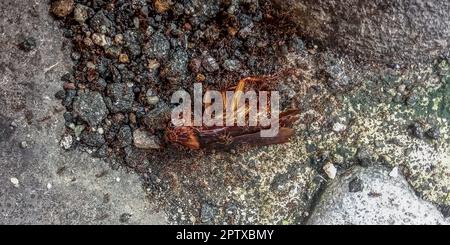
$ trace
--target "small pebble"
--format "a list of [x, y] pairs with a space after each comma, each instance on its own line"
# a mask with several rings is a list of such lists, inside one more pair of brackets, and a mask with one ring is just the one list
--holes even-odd
[[417, 122], [414, 123], [409, 126], [412, 136], [413, 136], [419, 139], [423, 139], [424, 135], [424, 130], [421, 124]]
[[128, 223], [132, 216], [131, 214], [127, 213], [123, 213], [120, 217], [120, 219], [119, 219], [121, 223]]
[[389, 176], [393, 178], [397, 178], [399, 175], [399, 171], [398, 167], [394, 167], [389, 174]]
[[202, 82], [206, 80], [206, 79], [205, 75], [204, 75], [200, 73], [198, 75], [197, 73], [196, 80], [198, 82]]
[[219, 66], [216, 61], [212, 56], [207, 56], [203, 59], [202, 64], [203, 68], [207, 71], [210, 72], [214, 72], [219, 70]]
[[155, 59], [151, 59], [147, 61], [149, 62], [148, 63], [147, 67], [151, 70], [155, 70], [159, 68], [160, 67], [160, 63]]
[[20, 146], [23, 150], [24, 149], [28, 148], [28, 143], [26, 141], [22, 141], [20, 144]]
[[408, 106], [412, 106], [416, 105], [419, 100], [419, 98], [417, 94], [413, 93], [411, 93], [406, 99], [406, 103]]
[[434, 127], [427, 130], [426, 135], [427, 137], [431, 139], [436, 140], [440, 139], [441, 135], [440, 129], [436, 127]]
[[356, 158], [359, 164], [364, 167], [368, 167], [372, 165], [373, 164], [373, 160], [372, 153], [369, 149], [365, 148], [359, 148], [356, 154]]
[[124, 38], [122, 34], [118, 34], [114, 37], [114, 41], [116, 45], [117, 44], [120, 45], [124, 43]]
[[79, 60], [81, 58], [81, 54], [78, 52], [72, 52], [71, 54], [71, 58], [75, 61]]
[[55, 95], [54, 95], [56, 99], [61, 100], [63, 100], [65, 98], [66, 94], [67, 93], [63, 90], [58, 91]]
[[349, 191], [353, 193], [359, 192], [363, 191], [363, 181], [360, 179], [356, 177], [357, 178], [355, 178], [349, 182]]
[[173, 3], [169, 0], [155, 0], [154, 3], [154, 7], [157, 12], [162, 14], [163, 13], [169, 10], [172, 4]]
[[68, 82], [70, 83], [65, 83], [63, 86], [64, 90], [72, 90], [76, 89], [76, 87], [74, 83], [72, 83]]
[[153, 90], [149, 89], [146, 93], [147, 101], [150, 105], [154, 105], [158, 104], [159, 100], [159, 97], [155, 94]]
[[331, 163], [327, 163], [323, 168], [323, 169], [328, 177], [328, 178], [333, 179], [335, 178], [337, 174], [337, 170], [335, 166]]
[[68, 135], [64, 136], [61, 140], [60, 145], [63, 149], [67, 150], [70, 149], [73, 143], [73, 139], [71, 135]]
[[161, 147], [159, 141], [156, 136], [148, 134], [148, 132], [144, 129], [138, 129], [134, 131], [133, 136], [133, 141], [135, 146], [140, 149], [158, 149]]
[[83, 40], [83, 41], [86, 46], [90, 47], [94, 44], [91, 38], [87, 37]]
[[33, 50], [37, 47], [37, 42], [35, 38], [31, 37], [27, 37], [23, 39], [18, 46], [20, 50], [27, 52], [29, 52]]
[[192, 72], [197, 73], [199, 73], [201, 68], [202, 62], [200, 59], [195, 58], [191, 60], [190, 60], [189, 64], [189, 68]]
[[240, 67], [240, 62], [237, 60], [225, 60], [223, 64], [224, 69], [228, 71], [235, 71], [239, 69]]
[[72, 12], [74, 8], [74, 0], [56, 0], [58, 1], [54, 1], [51, 6], [51, 12], [56, 16], [61, 17], [65, 17], [72, 13]]
[[345, 125], [341, 123], [338, 122], [334, 124], [332, 128], [333, 131], [337, 133], [341, 132], [346, 130], [346, 125]]
[[97, 45], [102, 47], [107, 45], [107, 43], [106, 36], [104, 34], [94, 33], [92, 36], [92, 42]]
[[119, 62], [123, 63], [127, 63], [129, 62], [129, 58], [127, 54], [120, 54], [119, 57]]
[[406, 90], [406, 85], [402, 84], [398, 86], [397, 91], [402, 94], [404, 94], [404, 93]]
[[78, 3], [75, 7], [74, 12], [74, 19], [80, 23], [84, 23], [87, 19], [88, 18], [88, 14], [87, 7], [83, 5], [79, 4]]
[[11, 183], [16, 187], [19, 187], [19, 180], [16, 178], [14, 177], [10, 179]]

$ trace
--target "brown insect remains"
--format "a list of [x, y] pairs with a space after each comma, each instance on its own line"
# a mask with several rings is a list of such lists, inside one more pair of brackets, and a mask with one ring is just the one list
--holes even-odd
[[[287, 143], [295, 132], [292, 126], [299, 118], [299, 111], [296, 109], [291, 109], [280, 113], [279, 118], [279, 133], [274, 137], [261, 137], [260, 131], [270, 128], [270, 126], [266, 127], [260, 125], [254, 126], [221, 126], [207, 127], [203, 126], [199, 127], [190, 126], [170, 127], [166, 130], [165, 138], [168, 143], [178, 145], [192, 150], [207, 149], [226, 149], [249, 146], [253, 147]], [[232, 107], [234, 111], [245, 110], [244, 114], [248, 115], [248, 111], [246, 107], [242, 108], [238, 108], [238, 102], [242, 93], [237, 93], [238, 91], [245, 92], [248, 87], [253, 88], [256, 92], [261, 91], [270, 91], [271, 83], [275, 81], [275, 77], [249, 77], [240, 80], [236, 86], [228, 88], [227, 90], [222, 92], [222, 100], [225, 106], [227, 104], [225, 92], [229, 90], [234, 90], [235, 92], [232, 103]], [[205, 105], [204, 110], [208, 110], [209, 105]], [[226, 121], [228, 115], [224, 114], [224, 121]], [[267, 106], [268, 112], [270, 112], [270, 106]]]

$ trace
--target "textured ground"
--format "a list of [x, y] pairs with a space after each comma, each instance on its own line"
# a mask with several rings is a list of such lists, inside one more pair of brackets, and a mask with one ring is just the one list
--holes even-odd
[[[294, 105], [302, 110], [302, 118], [296, 128], [298, 132], [290, 144], [245, 151], [218, 152], [209, 154], [188, 154], [151, 162], [148, 171], [139, 175], [106, 163], [78, 150], [64, 151], [59, 144], [64, 131], [64, 108], [54, 96], [64, 83], [59, 79], [72, 68], [69, 46], [54, 20], [49, 16], [46, 1], [17, 1], [7, 0], [0, 3], [0, 97], [0, 223], [112, 224], [121, 223], [155, 224], [166, 223], [244, 223], [283, 224], [376, 223], [381, 224], [446, 223], [444, 216], [449, 216], [450, 163], [449, 140], [448, 136], [450, 72], [447, 60], [443, 59], [418, 67], [403, 69], [373, 66], [368, 64], [354, 64], [351, 59], [340, 58], [331, 52], [310, 45], [299, 50], [288, 50], [283, 55], [283, 68], [295, 68], [302, 75], [285, 80], [279, 85]], [[36, 48], [28, 52], [17, 45], [30, 36], [37, 40]]]
[[[122, 171], [112, 171], [108, 164], [80, 152], [65, 152], [61, 149], [59, 141], [64, 128], [63, 112], [59, 101], [54, 98], [54, 94], [61, 88], [60, 78], [71, 65], [67, 55], [61, 33], [48, 14], [48, 6], [41, 1], [1, 1], [0, 6], [0, 75], [0, 150], [0, 223], [5, 224], [112, 224], [129, 223], [162, 224], [167, 222], [165, 216], [157, 211], [147, 198], [138, 176]], [[19, 50], [17, 46], [23, 36], [32, 36], [38, 41], [37, 48], [29, 53]]]

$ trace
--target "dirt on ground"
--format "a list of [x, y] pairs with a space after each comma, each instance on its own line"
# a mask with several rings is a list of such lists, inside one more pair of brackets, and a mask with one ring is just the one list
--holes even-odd
[[[449, 215], [450, 160], [448, 129], [449, 123], [448, 94], [450, 71], [447, 57], [442, 57], [420, 65], [398, 65], [388, 62], [363, 62], [302, 35], [301, 27], [267, 0], [181, 0], [177, 1], [159, 0], [152, 1], [140, 0], [54, 0], [48, 8], [66, 39], [62, 48], [69, 51], [73, 64], [61, 78], [61, 88], [54, 96], [63, 104], [60, 113], [66, 123], [58, 145], [68, 154], [83, 152], [107, 162], [114, 169], [138, 174], [143, 183], [145, 192], [150, 202], [167, 214], [169, 222], [179, 224], [305, 224], [315, 209], [328, 185], [355, 167], [370, 168], [381, 166], [404, 175], [407, 181], [422, 198], [435, 204], [445, 217]], [[202, 83], [204, 88], [222, 90], [235, 86], [240, 79], [251, 76], [276, 78], [273, 89], [280, 92], [282, 109], [299, 109], [300, 117], [294, 126], [295, 132], [289, 143], [265, 147], [238, 147], [229, 149], [191, 150], [173, 144], [164, 137], [170, 124], [171, 95], [180, 88], [192, 93], [193, 83]], [[25, 34], [16, 45], [23, 53], [32, 52], [39, 47], [39, 40]], [[25, 120], [34, 121], [26, 104], [1, 101], [23, 111]], [[365, 183], [361, 180], [351, 181], [348, 187], [351, 193], [362, 192]], [[10, 129], [2, 126], [2, 135], [11, 135]]]

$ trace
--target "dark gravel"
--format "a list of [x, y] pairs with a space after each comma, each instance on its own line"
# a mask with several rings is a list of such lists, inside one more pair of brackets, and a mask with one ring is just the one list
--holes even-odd
[[409, 127], [409, 128], [411, 135], [419, 139], [423, 139], [425, 134], [423, 126], [419, 123], [417, 122], [413, 122]]
[[437, 127], [434, 127], [430, 128], [430, 129], [426, 131], [426, 136], [431, 139], [433, 140], [437, 140], [440, 139], [441, 135], [440, 129]]
[[364, 167], [369, 167], [373, 165], [374, 163], [374, 161], [372, 153], [369, 149], [365, 148], [359, 148], [356, 154], [356, 159], [359, 164], [360, 165]]
[[353, 178], [349, 183], [349, 191], [353, 193], [355, 193], [363, 191], [364, 187], [363, 185], [363, 181], [362, 180], [358, 178]]
[[29, 52], [33, 50], [37, 47], [37, 40], [33, 37], [24, 37], [20, 42], [18, 46], [20, 50], [24, 51], [25, 52]]
[[[235, 1], [221, 0], [204, 2], [200, 0], [157, 1], [133, 0], [104, 1], [100, 0], [57, 0], [52, 5], [52, 13], [59, 20], [65, 36], [71, 41], [71, 57], [74, 63], [73, 72], [63, 76], [64, 90], [55, 95], [68, 110], [64, 115], [67, 127], [67, 133], [77, 140], [71, 149], [90, 149], [94, 156], [105, 158], [113, 167], [122, 166], [132, 169], [141, 174], [146, 183], [157, 193], [168, 188], [172, 184], [166, 175], [179, 159], [183, 160], [196, 153], [185, 152], [165, 142], [164, 132], [170, 123], [170, 100], [173, 92], [181, 88], [191, 91], [194, 82], [202, 82], [212, 89], [224, 89], [232, 86], [243, 77], [277, 74], [281, 72], [281, 64], [286, 62], [284, 55], [287, 51], [305, 53], [305, 44], [296, 34], [294, 28], [281, 20], [275, 20], [271, 1]], [[213, 218], [219, 212], [210, 204], [189, 206], [191, 213], [202, 223], [218, 222]], [[185, 191], [178, 194], [182, 200], [189, 194], [194, 200], [199, 198], [195, 191]], [[182, 188], [197, 188], [186, 182]], [[123, 219], [128, 219], [125, 213]]]
[[[75, 100], [73, 104], [73, 111], [75, 115], [91, 126], [96, 126], [102, 122], [106, 117], [108, 112], [106, 106], [100, 93], [96, 92], [87, 92], [85, 93], [81, 93]], [[69, 90], [66, 94], [66, 99], [75, 97], [75, 90]]]

